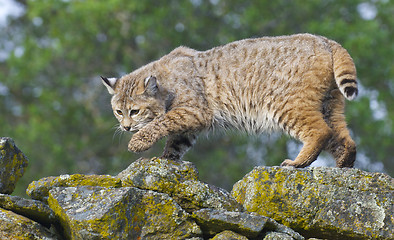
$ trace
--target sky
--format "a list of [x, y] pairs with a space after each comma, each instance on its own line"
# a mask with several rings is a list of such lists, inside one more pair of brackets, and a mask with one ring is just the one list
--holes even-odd
[[23, 7], [19, 4], [12, 0], [0, 0], [0, 25], [2, 25], [6, 24], [6, 20], [8, 16], [18, 16], [18, 15], [23, 13]]
[[[7, 24], [7, 17], [11, 16], [15, 16], [15, 17], [23, 13], [24, 9], [21, 5], [12, 0], [0, 0], [0, 26], [3, 26]], [[6, 44], [2, 47], [6, 49], [0, 49], [0, 61], [4, 60], [7, 58], [8, 54], [7, 44], [5, 43]], [[0, 83], [0, 95], [5, 95], [9, 92], [8, 91], [7, 87]]]

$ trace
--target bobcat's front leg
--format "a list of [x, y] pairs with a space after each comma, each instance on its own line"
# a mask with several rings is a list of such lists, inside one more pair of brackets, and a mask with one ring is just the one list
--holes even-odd
[[174, 135], [186, 133], [192, 133], [198, 131], [207, 127], [209, 123], [209, 115], [205, 108], [204, 110], [194, 107], [178, 107], [171, 110], [162, 116], [155, 119], [148, 124], [133, 135], [128, 145], [128, 150], [135, 152], [140, 152], [144, 151], [148, 149], [156, 142], [162, 138], [169, 135]]
[[[149, 149], [151, 146], [161, 138], [158, 134], [154, 134], [153, 131], [145, 130], [143, 130], [147, 127], [144, 127], [132, 136], [131, 140], [129, 142], [128, 146], [128, 150], [134, 152], [142, 152]], [[148, 133], [152, 131], [152, 134]]]
[[166, 145], [163, 153], [161, 157], [164, 158], [168, 159], [177, 160], [181, 159], [186, 152], [193, 146], [196, 141], [197, 136], [194, 134], [180, 134], [178, 135], [169, 135], [167, 139]]

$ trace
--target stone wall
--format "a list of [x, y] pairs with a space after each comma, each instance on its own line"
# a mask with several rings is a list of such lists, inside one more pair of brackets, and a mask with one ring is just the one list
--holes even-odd
[[[116, 176], [102, 175], [65, 175], [44, 178], [31, 183], [26, 191], [31, 200], [9, 195], [14, 188], [7, 187], [0, 190], [0, 239], [266, 239], [305, 239], [312, 238], [341, 239], [394, 239], [394, 179], [384, 174], [364, 172], [356, 169], [318, 168], [299, 169], [275, 167], [257, 167], [234, 185], [231, 193], [200, 181], [198, 177], [198, 171], [192, 163], [183, 161], [173, 161], [159, 158], [147, 159], [141, 158], [132, 163], [129, 167]], [[11, 139], [0, 139], [0, 170], [2, 174], [20, 176], [28, 161], [17, 148]], [[15, 186], [18, 177], [1, 178], [0, 186]]]

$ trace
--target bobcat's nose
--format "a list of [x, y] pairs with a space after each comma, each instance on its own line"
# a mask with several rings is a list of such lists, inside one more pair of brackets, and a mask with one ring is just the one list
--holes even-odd
[[129, 126], [124, 126], [124, 130], [126, 131], [130, 131], [131, 127]]

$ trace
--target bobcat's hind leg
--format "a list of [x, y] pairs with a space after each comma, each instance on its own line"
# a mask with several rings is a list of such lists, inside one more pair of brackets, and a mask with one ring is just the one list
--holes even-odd
[[336, 166], [341, 168], [346, 167], [353, 167], [356, 157], [356, 145], [354, 141], [353, 141], [348, 133], [348, 129], [343, 129], [347, 131], [347, 134], [342, 133], [338, 134], [339, 133], [335, 132], [331, 139], [330, 139], [326, 148], [326, 150], [330, 152], [334, 157], [336, 161]]
[[344, 113], [344, 98], [342, 94], [337, 90], [333, 90], [330, 97], [324, 105], [323, 111], [324, 117], [329, 127], [333, 130], [333, 134], [326, 147], [326, 150], [330, 152], [335, 158], [337, 167], [353, 167], [356, 156], [356, 145], [350, 136], [349, 131], [346, 125]]
[[305, 167], [310, 165], [317, 157], [326, 145], [328, 140], [332, 137], [332, 131], [326, 123], [323, 118], [322, 114], [319, 112], [311, 112], [308, 114], [300, 115], [296, 118], [298, 120], [293, 129], [294, 133], [295, 132], [299, 134], [296, 134], [304, 144], [300, 152], [294, 161], [290, 160], [286, 160], [282, 162], [281, 166], [291, 166], [299, 168]]
[[162, 157], [163, 158], [174, 160], [180, 160], [183, 156], [195, 143], [197, 138], [195, 134], [181, 134], [177, 135], [172, 135], [168, 136], [165, 148]]

